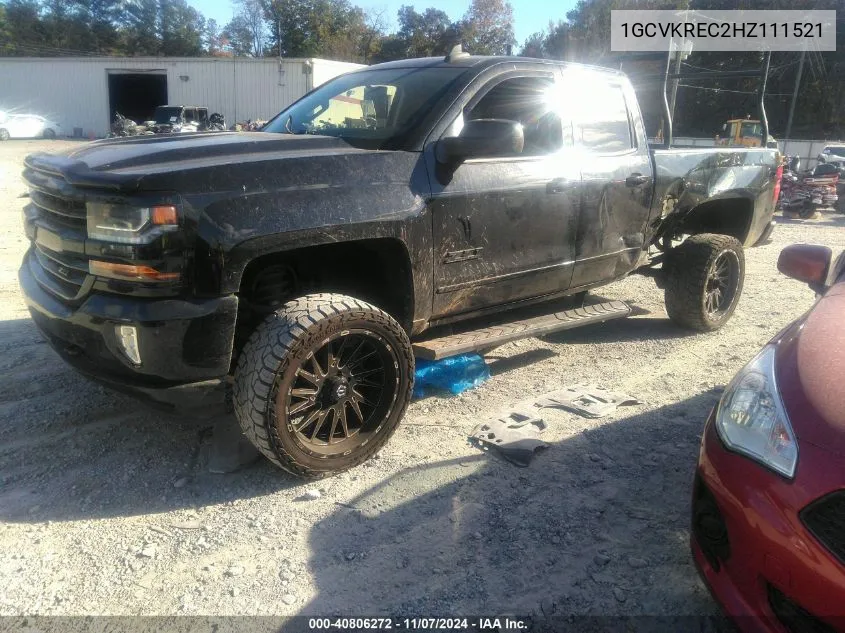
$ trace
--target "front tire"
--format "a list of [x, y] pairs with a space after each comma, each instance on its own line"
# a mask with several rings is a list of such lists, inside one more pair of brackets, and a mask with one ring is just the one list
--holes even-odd
[[385, 312], [365, 302], [341, 294], [312, 294], [290, 301], [265, 319], [244, 346], [236, 367], [233, 393], [236, 416], [246, 437], [275, 465], [297, 476], [315, 478], [339, 472], [361, 464], [382, 448], [392, 435], [405, 413], [413, 389], [414, 359], [410, 342], [403, 328]]
[[671, 320], [683, 327], [699, 331], [713, 331], [723, 326], [730, 318], [735, 310], [742, 292], [745, 272], [745, 261], [742, 245], [735, 237], [715, 234], [700, 234], [692, 236], [670, 252], [665, 264], [666, 269], [665, 303], [667, 312]]
[[0, 141], [6, 141], [10, 139], [10, 134], [7, 129], [0, 128]]
[[48, 128], [43, 131], [43, 138], [49, 140], [55, 139], [56, 138], [56, 134], [54, 130], [50, 128]]

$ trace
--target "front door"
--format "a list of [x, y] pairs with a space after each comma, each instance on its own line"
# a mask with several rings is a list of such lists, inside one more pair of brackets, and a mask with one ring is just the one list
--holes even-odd
[[572, 152], [572, 126], [568, 118], [561, 115], [559, 71], [555, 68], [547, 71], [515, 71], [487, 80], [469, 102], [443, 136], [459, 136], [464, 121], [472, 119], [506, 119], [523, 123], [526, 144], [521, 155], [468, 160], [455, 167], [436, 166], [432, 180], [432, 203], [435, 267], [433, 317], [453, 315], [562, 291], [569, 287], [574, 261], [574, 240], [579, 204], [580, 169]]

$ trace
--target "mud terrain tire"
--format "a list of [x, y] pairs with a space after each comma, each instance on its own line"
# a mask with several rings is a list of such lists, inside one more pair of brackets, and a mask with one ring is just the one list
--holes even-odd
[[403, 417], [412, 393], [414, 373], [414, 358], [410, 342], [404, 330], [390, 315], [372, 305], [344, 294], [309, 294], [288, 302], [269, 316], [252, 334], [242, 350], [236, 367], [233, 391], [235, 414], [246, 437], [275, 465], [299, 477], [318, 478], [357, 466], [371, 457], [388, 441]]
[[715, 234], [698, 234], [690, 237], [670, 252], [664, 265], [666, 269], [665, 288], [665, 306], [670, 319], [682, 327], [699, 331], [713, 331], [723, 326], [734, 313], [742, 292], [745, 273], [745, 262], [743, 248], [739, 241], [731, 236]]

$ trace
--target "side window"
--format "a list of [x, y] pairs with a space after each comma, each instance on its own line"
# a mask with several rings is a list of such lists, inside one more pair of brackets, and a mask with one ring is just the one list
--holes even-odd
[[735, 122], [731, 124], [730, 137], [732, 140], [736, 139], [740, 136], [739, 131], [739, 123]]
[[184, 115], [186, 122], [192, 123], [198, 121], [197, 115], [197, 111], [194, 109], [187, 109], [184, 111]]
[[622, 86], [604, 81], [594, 81], [589, 87], [589, 92], [583, 94], [584, 101], [580, 105], [576, 123], [576, 137], [580, 146], [598, 153], [614, 153], [628, 150], [634, 147], [632, 137], [630, 123]]
[[568, 139], [568, 145], [571, 145], [571, 126], [568, 122], [564, 124], [556, 102], [556, 85], [552, 77], [520, 77], [504, 80], [493, 87], [469, 110], [454, 123], [450, 133], [458, 135], [464, 120], [489, 119], [505, 119], [519, 122], [523, 125], [525, 137], [523, 156], [534, 156], [554, 153], [564, 147], [564, 128]]

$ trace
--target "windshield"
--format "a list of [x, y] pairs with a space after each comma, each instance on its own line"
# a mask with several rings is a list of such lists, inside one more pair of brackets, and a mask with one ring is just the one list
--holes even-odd
[[845, 146], [839, 146], [837, 147], [829, 147], [825, 148], [825, 152], [836, 156], [845, 158]]
[[742, 136], [762, 137], [762, 127], [761, 123], [757, 122], [747, 122], [742, 124]]
[[181, 121], [182, 107], [166, 107], [160, 106], [155, 109], [154, 119], [157, 124], [164, 124], [177, 122]]
[[315, 134], [347, 138], [353, 145], [371, 149], [395, 149], [400, 147], [407, 136], [443, 95], [452, 83], [466, 68], [401, 68], [359, 71], [335, 78], [304, 97], [279, 114], [263, 128], [263, 132], [297, 134]]

